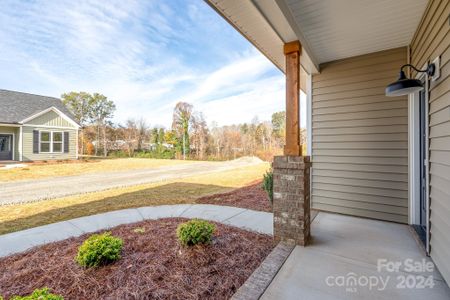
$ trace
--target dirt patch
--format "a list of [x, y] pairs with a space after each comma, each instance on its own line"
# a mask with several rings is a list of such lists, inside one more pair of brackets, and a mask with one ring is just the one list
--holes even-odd
[[272, 208], [267, 196], [266, 192], [262, 188], [262, 182], [259, 180], [251, 183], [247, 186], [226, 193], [216, 194], [199, 198], [196, 202], [198, 203], [207, 204], [225, 205], [238, 207], [262, 211], [268, 212], [272, 212]]
[[[49, 287], [52, 292], [63, 295], [67, 299], [228, 299], [247, 279], [274, 247], [273, 237], [218, 224], [212, 245], [187, 248], [179, 246], [175, 232], [177, 225], [186, 219], [170, 218], [119, 226], [111, 230], [114, 235], [124, 239], [124, 247], [121, 259], [113, 264], [95, 269], [84, 269], [76, 264], [74, 260], [78, 247], [88, 235], [38, 247], [24, 253], [0, 259], [0, 293], [8, 299], [13, 295], [22, 295], [30, 293], [36, 288]], [[145, 233], [138, 233], [133, 230], [142, 227]]]

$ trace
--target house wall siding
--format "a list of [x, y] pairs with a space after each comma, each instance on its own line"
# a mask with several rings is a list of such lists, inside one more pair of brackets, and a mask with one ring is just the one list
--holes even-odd
[[408, 222], [408, 104], [406, 96], [391, 98], [385, 96], [385, 86], [397, 79], [399, 67], [407, 62], [407, 49], [403, 47], [332, 62], [321, 65], [321, 73], [312, 77], [312, 155], [313, 159], [312, 170], [312, 207], [316, 209], [359, 216], [404, 223]]
[[72, 127], [75, 127], [69, 122], [60, 116], [60, 115], [53, 111], [50, 111], [29, 121], [28, 124], [47, 126], [66, 127], [74, 128]]
[[[23, 126], [23, 160], [26, 161], [49, 160], [75, 159], [76, 159], [76, 139], [77, 129], [61, 129], [42, 127], [37, 127]], [[33, 153], [33, 130], [48, 131], [69, 132], [69, 153]]]
[[20, 131], [19, 127], [14, 127], [0, 126], [0, 133], [10, 134], [14, 134], [14, 160], [19, 160], [20, 153], [19, 152], [19, 131]]
[[449, 0], [431, 0], [411, 43], [410, 50], [411, 63], [420, 68], [428, 62], [433, 61], [437, 56], [441, 56], [441, 77], [435, 82], [430, 82], [429, 107], [429, 125], [430, 191], [430, 204], [431, 256], [448, 283], [450, 283], [450, 235], [450, 116], [450, 29], [449, 21], [450, 5]]

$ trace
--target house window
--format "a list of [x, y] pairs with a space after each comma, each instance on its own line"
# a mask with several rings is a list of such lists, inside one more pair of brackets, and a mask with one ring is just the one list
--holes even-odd
[[62, 153], [63, 151], [63, 133], [61, 132], [55, 132], [41, 131], [40, 134], [40, 152], [43, 153]]
[[40, 152], [42, 152], [47, 153], [52, 151], [50, 151], [51, 139], [51, 132], [40, 132]]
[[52, 143], [53, 151], [51, 152], [62, 152], [63, 148], [62, 146], [63, 140], [63, 136], [62, 132], [53, 132], [53, 136]]

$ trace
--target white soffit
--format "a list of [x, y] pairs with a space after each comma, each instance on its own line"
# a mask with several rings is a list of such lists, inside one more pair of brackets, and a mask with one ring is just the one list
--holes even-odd
[[295, 24], [290, 24], [295, 32], [301, 32], [318, 62], [321, 63], [409, 45], [425, 10], [428, 0], [276, 0], [288, 20], [294, 20]]
[[[298, 36], [292, 29], [281, 11], [275, 1], [271, 0], [204, 0], [221, 15], [257, 48], [283, 72], [285, 71], [285, 59], [283, 51], [283, 47], [286, 42], [297, 40]], [[318, 67], [315, 61], [308, 53], [308, 49], [304, 44], [301, 59], [301, 63], [303, 68], [309, 73], [318, 73]]]

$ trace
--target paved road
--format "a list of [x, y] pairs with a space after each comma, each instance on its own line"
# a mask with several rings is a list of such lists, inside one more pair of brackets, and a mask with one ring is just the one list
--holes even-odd
[[72, 176], [66, 176], [34, 180], [0, 183], [0, 205], [23, 203], [44, 200], [97, 191], [120, 187], [165, 181], [184, 178], [192, 176], [219, 172], [252, 165], [259, 163], [257, 159], [247, 158], [232, 161], [220, 162], [205, 162], [147, 169], [101, 173], [95, 173]]

